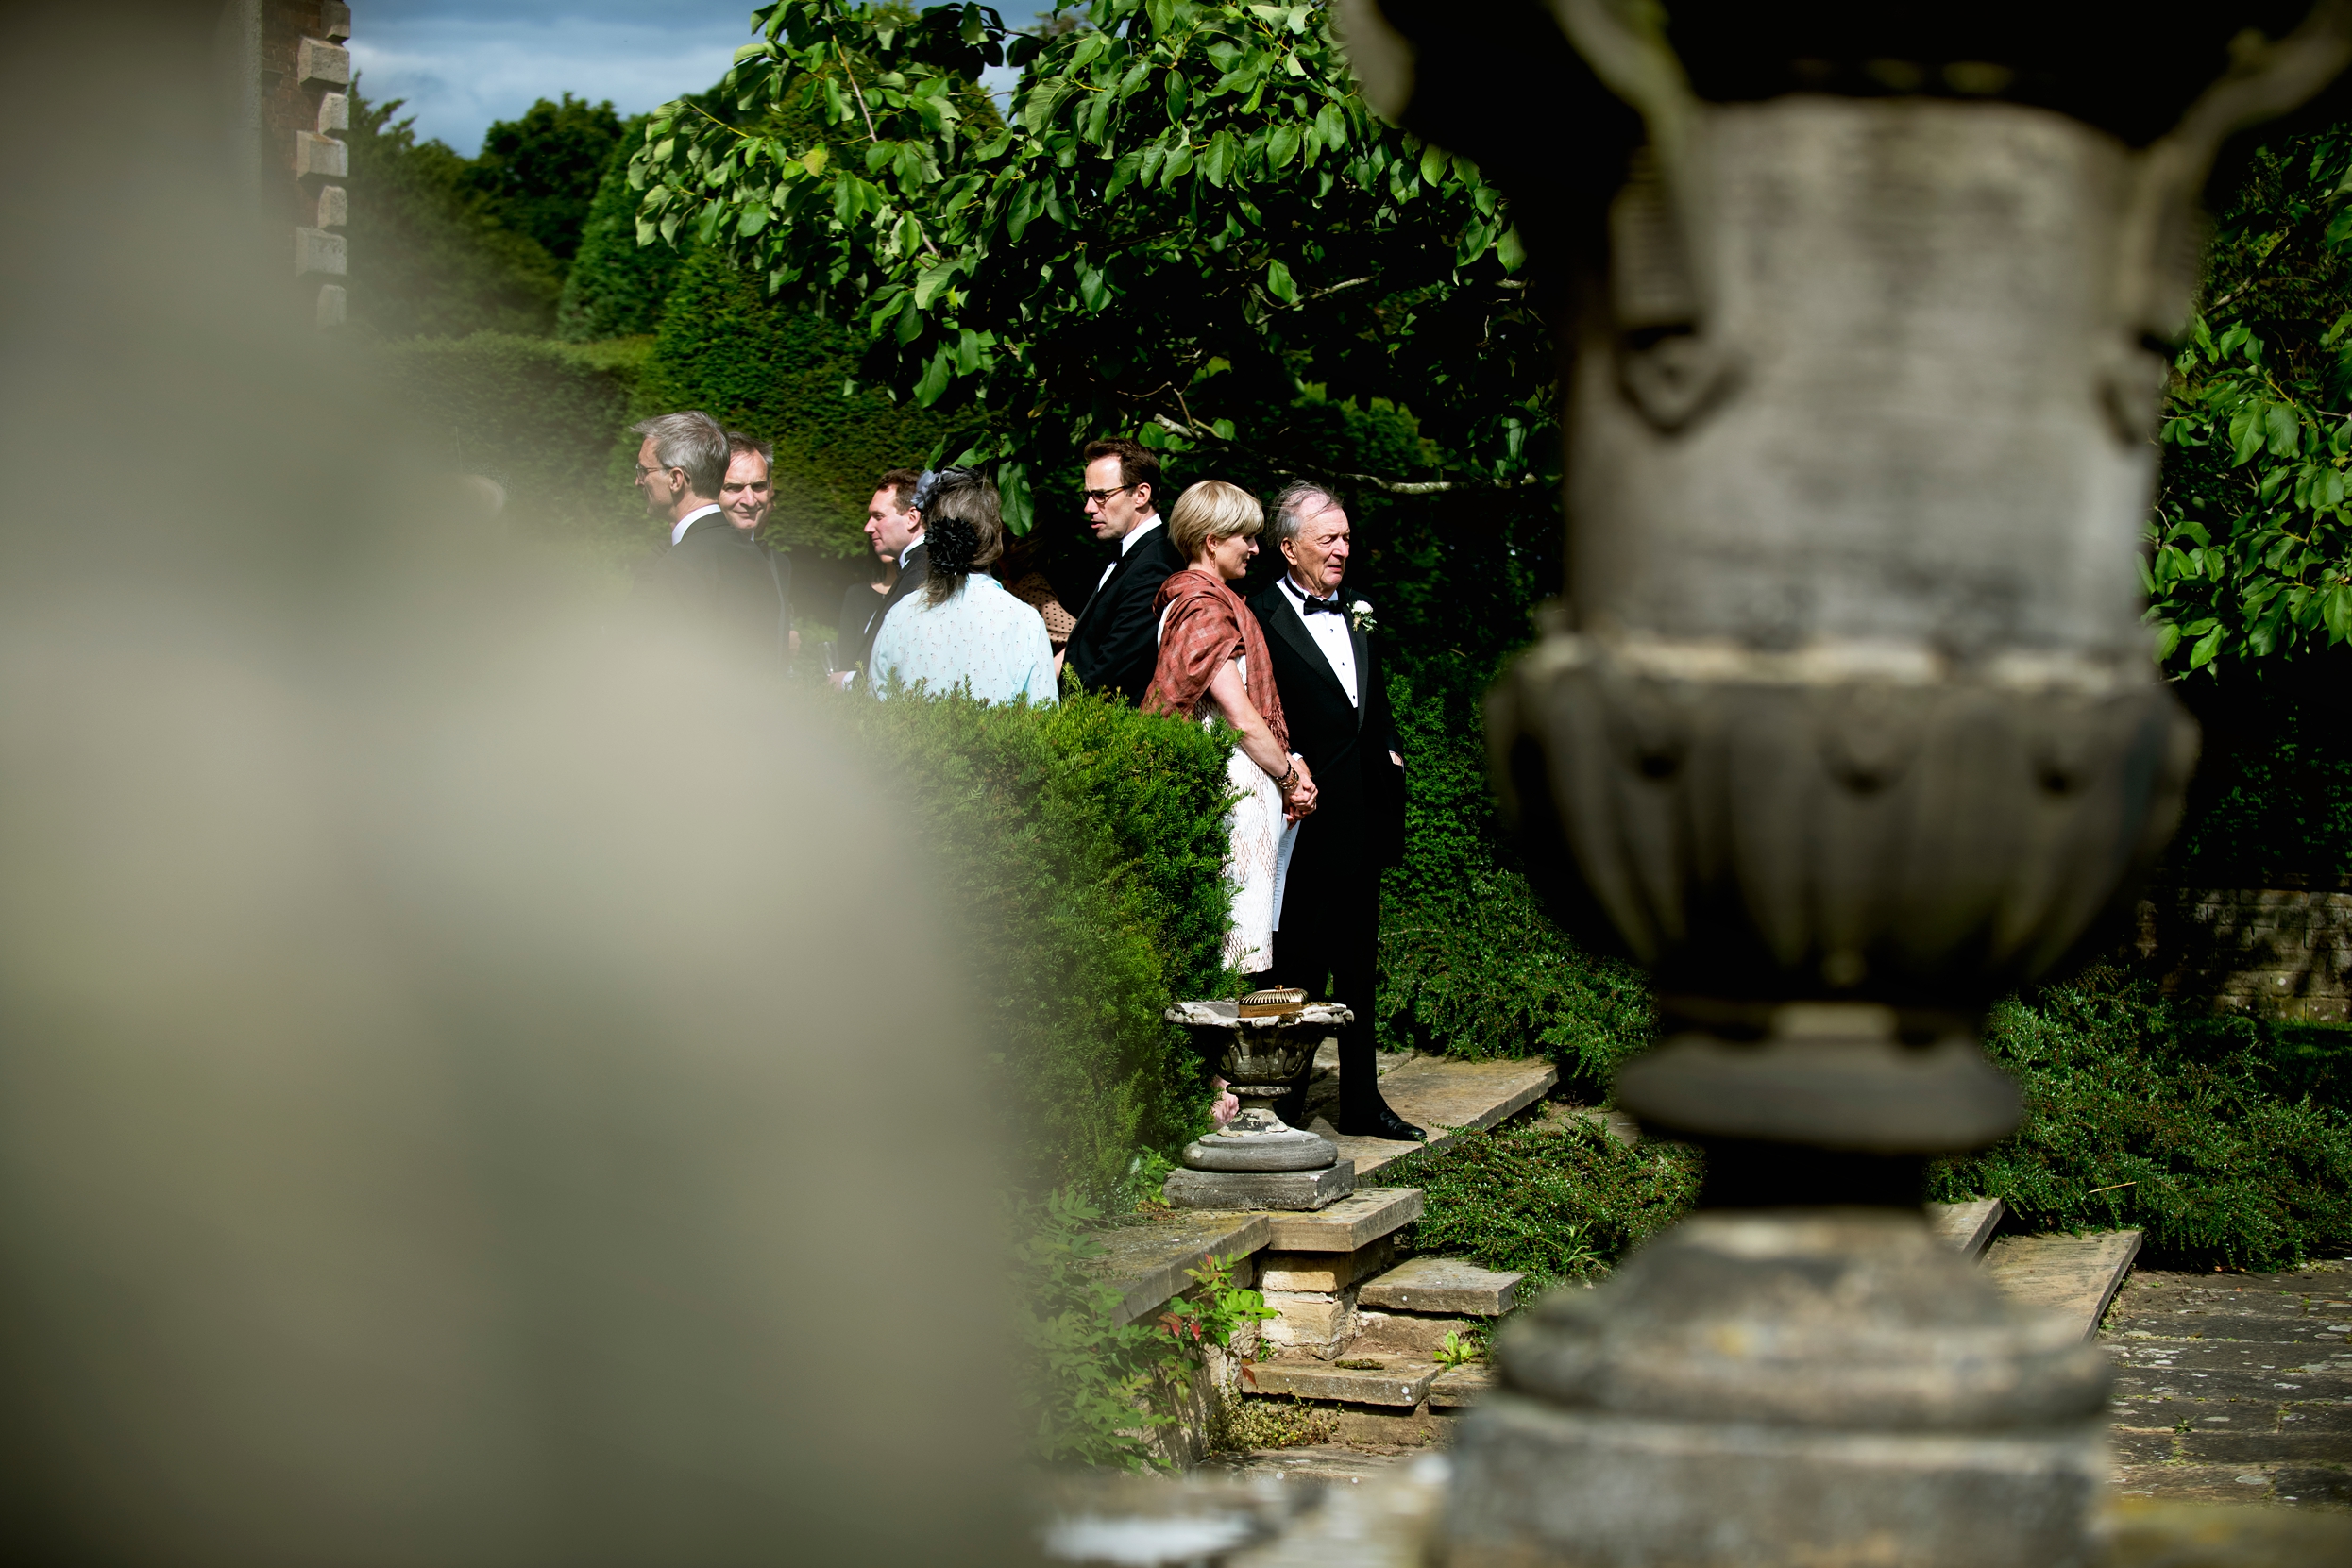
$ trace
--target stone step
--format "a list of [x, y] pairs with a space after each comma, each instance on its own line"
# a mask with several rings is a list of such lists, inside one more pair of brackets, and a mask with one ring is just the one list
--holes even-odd
[[1487, 1270], [1463, 1259], [1420, 1256], [1396, 1266], [1365, 1284], [1359, 1298], [1363, 1306], [1399, 1311], [1497, 1317], [1509, 1311], [1516, 1303], [1522, 1273]]
[[2140, 1229], [2073, 1235], [2005, 1236], [1989, 1247], [1986, 1261], [1996, 1285], [2019, 1302], [2063, 1315], [2088, 1340], [2095, 1335], [2107, 1306], [2127, 1273], [2141, 1242]]
[[1269, 1212], [1263, 1216], [1268, 1227], [1265, 1244], [1279, 1252], [1354, 1252], [1420, 1217], [1423, 1204], [1422, 1189], [1411, 1188], [1359, 1188], [1354, 1193], [1317, 1212]]
[[1468, 1407], [1485, 1394], [1494, 1385], [1494, 1375], [1490, 1367], [1482, 1362], [1445, 1369], [1432, 1382], [1428, 1395], [1431, 1409], [1457, 1409]]
[[[1433, 1361], [1401, 1357], [1347, 1357], [1338, 1361], [1284, 1358], [1252, 1363], [1244, 1384], [1248, 1392], [1262, 1395], [1290, 1395], [1303, 1399], [1407, 1408], [1418, 1407], [1440, 1370]], [[1378, 1362], [1362, 1366], [1342, 1364], [1358, 1361]]]
[[1413, 1313], [1396, 1313], [1359, 1309], [1357, 1338], [1338, 1354], [1346, 1357], [1402, 1355], [1433, 1358], [1449, 1335], [1459, 1343], [1470, 1340], [1480, 1326], [1480, 1320], [1456, 1316], [1430, 1316]]
[[1558, 1081], [1552, 1065], [1525, 1059], [1468, 1061], [1441, 1057], [1423, 1057], [1408, 1061], [1379, 1077], [1380, 1094], [1399, 1116], [1428, 1131], [1428, 1143], [1341, 1136], [1327, 1120], [1315, 1119], [1311, 1129], [1335, 1141], [1344, 1158], [1353, 1158], [1360, 1180], [1415, 1149], [1447, 1147], [1467, 1131], [1486, 1130], [1541, 1099]]
[[1926, 1206], [1931, 1228], [1938, 1238], [1967, 1257], [1977, 1257], [1986, 1250], [2006, 1208], [2003, 1201], [1995, 1197], [1951, 1205], [1930, 1203]]
[[1108, 1251], [1091, 1267], [1122, 1294], [1118, 1320], [1123, 1324], [1149, 1314], [1193, 1285], [1187, 1273], [1201, 1268], [1210, 1256], [1230, 1259], [1254, 1252], [1267, 1244], [1272, 1216], [1262, 1212], [1181, 1211], [1140, 1224], [1114, 1226], [1094, 1234]]

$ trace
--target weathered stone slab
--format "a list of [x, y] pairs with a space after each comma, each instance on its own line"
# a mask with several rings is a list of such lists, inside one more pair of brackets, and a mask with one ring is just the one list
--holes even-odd
[[1311, 1211], [1328, 1207], [1354, 1191], [1355, 1174], [1351, 1162], [1345, 1158], [1320, 1171], [1253, 1172], [1176, 1170], [1163, 1181], [1162, 1197], [1174, 1207], [1223, 1210], [1249, 1209]]
[[2140, 1246], [2141, 1232], [2133, 1229], [2075, 1236], [2005, 1237], [1991, 1246], [1986, 1259], [1996, 1284], [2015, 1300], [2066, 1316], [2087, 1340], [2095, 1335], [2109, 1300], [2122, 1283]]
[[1267, 1290], [1262, 1292], [1264, 1304], [1278, 1315], [1261, 1324], [1261, 1330], [1269, 1343], [1328, 1360], [1340, 1356], [1360, 1328], [1353, 1290], [1331, 1292], [1311, 1292]]
[[1300, 1398], [1409, 1408], [1419, 1405], [1439, 1371], [1433, 1362], [1377, 1357], [1382, 1363], [1377, 1367], [1343, 1366], [1335, 1362], [1278, 1360], [1256, 1363], [1252, 1368], [1252, 1391], [1261, 1394], [1289, 1394]]
[[1482, 1321], [1464, 1316], [1439, 1316], [1387, 1312], [1373, 1308], [1359, 1311], [1359, 1337], [1345, 1353], [1350, 1356], [1401, 1356], [1436, 1360], [1450, 1334], [1458, 1345], [1474, 1338]]
[[1495, 1381], [1492, 1371], [1482, 1363], [1445, 1369], [1431, 1383], [1428, 1396], [1431, 1408], [1464, 1408], [1482, 1398], [1492, 1390]]
[[1517, 1286], [1524, 1276], [1520, 1273], [1490, 1271], [1462, 1259], [1424, 1256], [1410, 1259], [1364, 1285], [1360, 1298], [1364, 1305], [1392, 1310], [1498, 1317], [1515, 1305]]
[[1381, 1236], [1363, 1248], [1341, 1253], [1298, 1253], [1269, 1251], [1261, 1257], [1261, 1278], [1266, 1289], [1311, 1291], [1334, 1291], [1345, 1289], [1387, 1269], [1394, 1259], [1394, 1245], [1391, 1237]]
[[1379, 1078], [1380, 1093], [1400, 1117], [1429, 1132], [1428, 1143], [1341, 1136], [1325, 1121], [1313, 1129], [1333, 1139], [1343, 1156], [1355, 1159], [1360, 1178], [1418, 1148], [1445, 1148], [1465, 1132], [1489, 1128], [1541, 1099], [1557, 1081], [1557, 1071], [1548, 1063], [1520, 1060], [1463, 1061], [1447, 1058], [1418, 1058], [1402, 1064]]
[[1279, 1252], [1354, 1252], [1420, 1217], [1423, 1206], [1422, 1189], [1411, 1188], [1363, 1188], [1319, 1213], [1279, 1213], [1270, 1216], [1272, 1228], [1266, 1245]]
[[1190, 1211], [1142, 1225], [1114, 1227], [1095, 1234], [1107, 1250], [1093, 1267], [1123, 1293], [1118, 1320], [1124, 1324], [1144, 1316], [1192, 1286], [1187, 1272], [1201, 1268], [1210, 1256], [1229, 1258], [1253, 1253], [1265, 1245], [1270, 1222], [1264, 1213]]
[[1964, 1256], [1975, 1257], [1985, 1251], [2006, 1208], [1998, 1197], [1951, 1205], [1930, 1203], [1926, 1206], [1931, 1231]]

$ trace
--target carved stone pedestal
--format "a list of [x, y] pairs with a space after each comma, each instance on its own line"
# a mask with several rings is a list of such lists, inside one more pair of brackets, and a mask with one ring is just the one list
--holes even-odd
[[1354, 1162], [1340, 1160], [1336, 1146], [1312, 1133], [1289, 1127], [1273, 1106], [1308, 1070], [1320, 1039], [1353, 1020], [1350, 1008], [1329, 1003], [1305, 1003], [1297, 992], [1283, 992], [1278, 999], [1179, 1003], [1165, 1017], [1190, 1028], [1203, 1055], [1218, 1063], [1218, 1071], [1243, 1105], [1228, 1124], [1188, 1144], [1182, 1154], [1184, 1167], [1163, 1182], [1163, 1198], [1174, 1206], [1211, 1209], [1319, 1210], [1354, 1191]]
[[1601, 1289], [1552, 1294], [1497, 1345], [1501, 1389], [1464, 1420], [1447, 1526], [1451, 1568], [1532, 1563], [1705, 1568], [1834, 1563], [1930, 1568], [2053, 1567], [2089, 1560], [2088, 1518], [2107, 1470], [2101, 1422], [2109, 1373], [2104, 1357], [2061, 1323], [2010, 1306], [1981, 1271], [1935, 1240], [1921, 1217], [1875, 1207], [1702, 1213], [1644, 1250]]

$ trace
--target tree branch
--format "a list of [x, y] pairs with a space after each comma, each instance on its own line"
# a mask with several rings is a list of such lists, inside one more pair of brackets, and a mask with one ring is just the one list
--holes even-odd
[[846, 54], [836, 36], [832, 40], [838, 58], [842, 65], [845, 76], [851, 84], [869, 133], [870, 142], [878, 143], [878, 136], [860, 85], [847, 59]]

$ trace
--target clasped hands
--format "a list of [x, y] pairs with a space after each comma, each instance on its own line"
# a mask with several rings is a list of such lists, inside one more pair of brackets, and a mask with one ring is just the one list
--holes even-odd
[[1293, 752], [1290, 756], [1289, 784], [1282, 789], [1285, 823], [1294, 823], [1315, 810], [1318, 789], [1303, 759]]

